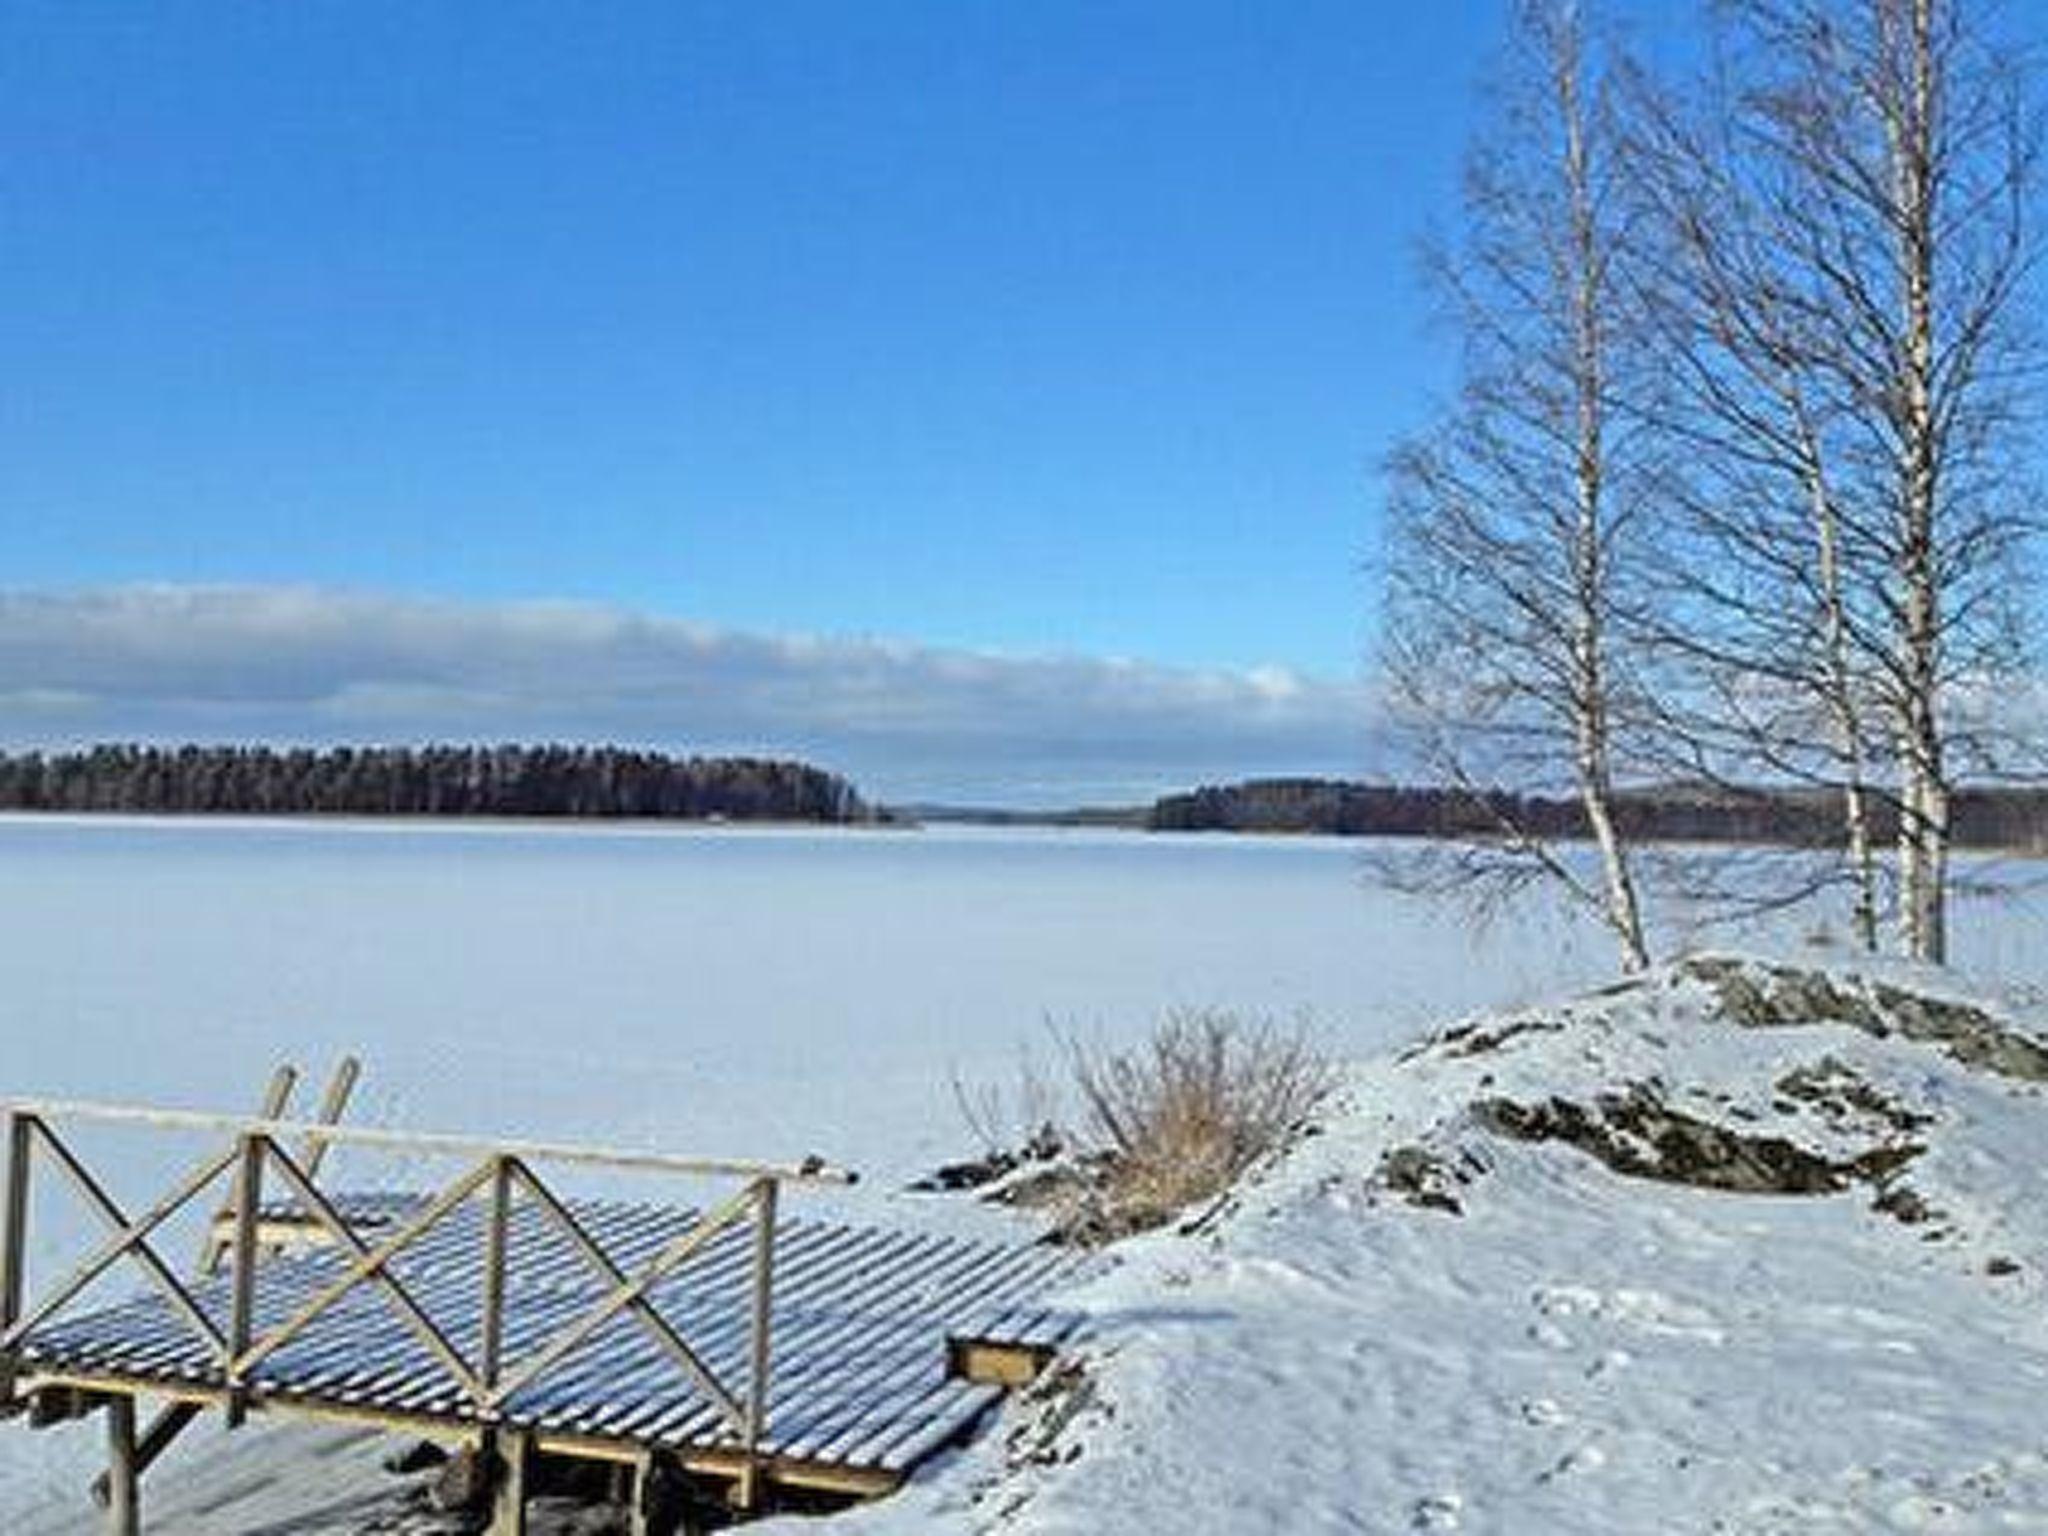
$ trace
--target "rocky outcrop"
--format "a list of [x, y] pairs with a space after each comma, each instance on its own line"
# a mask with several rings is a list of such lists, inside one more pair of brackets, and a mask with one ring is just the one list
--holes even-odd
[[1915, 1143], [1887, 1143], [1850, 1158], [1830, 1158], [1779, 1135], [1741, 1130], [1692, 1114], [1668, 1104], [1654, 1087], [1639, 1083], [1581, 1104], [1558, 1096], [1530, 1104], [1497, 1097], [1474, 1104], [1474, 1117], [1489, 1130], [1523, 1141], [1559, 1141], [1588, 1153], [1619, 1174], [1708, 1189], [1750, 1194], [1811, 1195], [1841, 1193], [1859, 1181], [1883, 1186], [1925, 1148]]
[[1673, 970], [1678, 977], [1703, 983], [1718, 996], [1722, 1017], [1734, 1024], [1758, 1028], [1796, 1027], [1821, 1023], [1843, 1023], [1879, 1038], [1895, 1035], [1940, 1046], [1951, 1058], [1969, 1067], [2027, 1081], [2048, 1081], [2048, 1043], [2015, 1028], [1978, 1005], [1934, 996], [1880, 979], [1720, 955], [1701, 955], [1678, 961]]

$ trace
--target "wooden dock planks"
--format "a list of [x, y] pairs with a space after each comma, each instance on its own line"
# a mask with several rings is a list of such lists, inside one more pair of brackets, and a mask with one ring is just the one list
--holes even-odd
[[[756, 1451], [772, 1479], [851, 1492], [883, 1492], [934, 1451], [955, 1440], [1074, 1330], [1075, 1317], [1043, 1305], [1048, 1293], [1076, 1276], [1080, 1261], [1067, 1249], [989, 1243], [817, 1220], [783, 1218], [774, 1225], [773, 1364]], [[471, 1433], [513, 1434], [627, 1460], [653, 1447], [716, 1470], [738, 1445], [728, 1418], [647, 1333], [622, 1314], [602, 1326], [548, 1373], [506, 1399], [495, 1419], [477, 1415], [418, 1336], [401, 1325], [379, 1293], [359, 1288], [256, 1366], [243, 1385], [249, 1406]], [[473, 1357], [484, 1335], [486, 1305], [501, 1309], [502, 1357], [508, 1371], [608, 1290], [605, 1279], [533, 1205], [515, 1205], [494, 1234], [485, 1201], [459, 1207], [391, 1262], [392, 1271], [455, 1348]], [[20, 1343], [25, 1383], [155, 1392], [207, 1402], [228, 1392], [217, 1359], [165, 1298], [153, 1295], [39, 1326]], [[752, 1360], [756, 1235], [743, 1228], [721, 1232], [646, 1294], [720, 1380], [746, 1380]], [[620, 1271], [630, 1273], [691, 1231], [700, 1216], [688, 1208], [574, 1198], [564, 1204]], [[316, 1247], [261, 1262], [247, 1300], [259, 1335], [292, 1315], [348, 1267], [340, 1247]], [[421, 1197], [374, 1193], [331, 1197], [352, 1230], [370, 1245], [421, 1209]], [[223, 1329], [233, 1313], [233, 1287], [219, 1278], [193, 1288], [199, 1307]], [[264, 1210], [265, 1232], [290, 1231], [299, 1213], [276, 1201]], [[502, 1296], [487, 1301], [488, 1246], [502, 1253]]]

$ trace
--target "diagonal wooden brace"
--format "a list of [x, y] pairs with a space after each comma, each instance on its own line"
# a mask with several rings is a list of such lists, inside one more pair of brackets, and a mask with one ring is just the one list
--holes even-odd
[[381, 1289], [401, 1319], [441, 1362], [474, 1403], [483, 1404], [487, 1393], [481, 1380], [408, 1290], [387, 1268], [394, 1258], [466, 1199], [491, 1175], [490, 1159], [465, 1173], [439, 1195], [424, 1210], [375, 1248], [364, 1242], [306, 1176], [296, 1161], [275, 1142], [267, 1143], [271, 1162], [321, 1225], [356, 1258], [349, 1270], [305, 1305], [292, 1319], [245, 1350], [230, 1366], [234, 1377], [242, 1379], [251, 1368], [303, 1331], [306, 1326], [356, 1287], [369, 1283]]
[[524, 1165], [513, 1159], [510, 1168], [525, 1192], [615, 1289], [495, 1386], [489, 1405], [498, 1407], [567, 1356], [622, 1312], [630, 1312], [739, 1433], [744, 1434], [747, 1416], [741, 1401], [722, 1384], [645, 1294], [724, 1230], [732, 1226], [755, 1201], [751, 1184], [664, 1247], [636, 1276], [629, 1278], [565, 1207]]
[[147, 1239], [235, 1162], [240, 1149], [234, 1147], [205, 1159], [170, 1193], [140, 1219], [131, 1220], [46, 1124], [31, 1119], [32, 1133], [104, 1222], [114, 1229], [115, 1235], [27, 1315], [16, 1319], [0, 1337], [0, 1355], [11, 1354], [27, 1334], [64, 1307], [125, 1256], [139, 1264], [195, 1331], [217, 1352], [225, 1348], [225, 1338], [191, 1293], [153, 1249]]

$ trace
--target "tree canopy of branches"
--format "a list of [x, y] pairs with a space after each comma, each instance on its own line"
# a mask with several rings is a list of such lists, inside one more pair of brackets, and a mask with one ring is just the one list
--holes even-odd
[[1713, 74], [1683, 93], [1651, 88], [1641, 94], [1639, 183], [1659, 210], [1665, 259], [1648, 308], [1661, 319], [1680, 401], [1668, 424], [1687, 444], [1688, 477], [1673, 477], [1673, 524], [1692, 539], [1683, 564], [1691, 601], [1673, 600], [1671, 634], [1713, 683], [1680, 696], [1714, 703], [1708, 730], [1673, 730], [1671, 738], [1841, 789], [1858, 936], [1875, 947], [1879, 885], [1868, 801], [1881, 793], [1893, 814], [1899, 945], [1917, 959], [1945, 958], [1953, 800], [1958, 774], [1998, 766], [1969, 706], [2011, 677], [2024, 653], [2027, 389], [2037, 358], [2021, 303], [2032, 252], [2027, 217], [2038, 151], [2017, 54], [1993, 33], [1986, 0], [1725, 0], [1717, 9]]
[[1513, 53], [1521, 91], [1475, 154], [1450, 291], [1466, 369], [1458, 402], [1394, 456], [1386, 656], [1395, 695], [1452, 784], [1471, 785], [1475, 759], [1518, 789], [1554, 789], [1569, 768], [1603, 878], [1505, 819], [1464, 877], [1495, 872], [1506, 855], [1557, 877], [1621, 936], [1627, 965], [1645, 953], [1626, 830], [1613, 829], [1615, 797], [1664, 782], [1762, 786], [1835, 796], [1854, 934], [1873, 949], [1889, 901], [1904, 954], [1945, 959], [1957, 793], [1966, 775], [1994, 776], [2011, 733], [1996, 708], [2026, 657], [2032, 385], [2040, 355], [2027, 316], [2038, 139], [2022, 51], [2000, 32], [1994, 0], [1721, 0], [1704, 7], [1708, 63], [1689, 79], [1666, 79], [1588, 43], [1579, 0], [1521, 0]]

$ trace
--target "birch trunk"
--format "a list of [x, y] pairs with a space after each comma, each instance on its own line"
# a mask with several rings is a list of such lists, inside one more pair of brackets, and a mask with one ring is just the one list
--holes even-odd
[[1808, 491], [1814, 524], [1827, 692], [1843, 771], [1843, 811], [1846, 853], [1853, 888], [1851, 922], [1858, 947], [1873, 954], [1878, 949], [1878, 895], [1875, 845], [1871, 834], [1863, 726], [1851, 656], [1842, 581], [1839, 519], [1827, 487], [1818, 441], [1801, 412], [1799, 433], [1802, 453], [1808, 466]]
[[[1615, 937], [1626, 970], [1647, 966], [1649, 950], [1627, 832], [1616, 812], [1616, 786], [1639, 757], [1646, 712], [1631, 691], [1643, 678], [1640, 625], [1632, 624], [1628, 597], [1642, 582], [1641, 516], [1654, 494], [1651, 453], [1630, 400], [1631, 382], [1645, 375], [1645, 332], [1622, 272], [1633, 260], [1609, 51], [1584, 33], [1577, 0], [1519, 0], [1497, 122], [1476, 138], [1466, 171], [1462, 238], [1437, 248], [1433, 269], [1463, 341], [1456, 405], [1391, 453], [1383, 654], [1394, 724], [1444, 779], [1469, 793], [1492, 830], [1407, 855], [1390, 877], [1410, 887], [1459, 892], [1483, 909], [1532, 880], [1545, 880]], [[1568, 853], [1484, 792], [1488, 782], [1572, 798], [1591, 846]]]
[[1567, 33], [1555, 57], [1555, 80], [1564, 132], [1573, 260], [1571, 304], [1577, 420], [1577, 448], [1574, 478], [1577, 500], [1572, 553], [1576, 610], [1573, 626], [1573, 720], [1578, 791], [1601, 862], [1604, 917], [1620, 944], [1624, 971], [1647, 969], [1649, 958], [1638, 897], [1626, 852], [1614, 820], [1609, 702], [1611, 698], [1603, 619], [1611, 604], [1603, 554], [1607, 522], [1603, 501], [1606, 442], [1602, 272], [1603, 258], [1588, 165], [1583, 104], [1579, 94], [1580, 61], [1573, 34]]
[[1899, 427], [1901, 636], [1898, 712], [1904, 807], [1899, 828], [1903, 948], [1914, 959], [1939, 962], [1946, 960], [1946, 878], [1948, 811], [1940, 704], [1941, 581], [1936, 567], [1939, 442], [1934, 404], [1935, 336], [1935, 69], [1933, 0], [1885, 0], [1884, 25], [1896, 31], [1894, 55], [1906, 65], [1903, 97], [1894, 101], [1888, 126], [1898, 220], [1897, 248], [1904, 313]]

